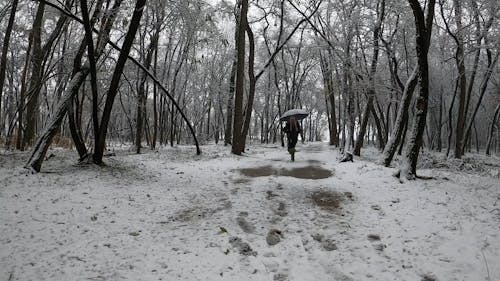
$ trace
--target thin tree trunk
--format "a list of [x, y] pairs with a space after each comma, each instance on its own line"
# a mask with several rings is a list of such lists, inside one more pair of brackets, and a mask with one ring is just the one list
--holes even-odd
[[16, 149], [23, 151], [25, 149], [23, 141], [24, 137], [24, 120], [23, 122], [25, 101], [26, 84], [27, 86], [26, 78], [29, 70], [32, 45], [33, 41], [33, 31], [31, 31], [28, 46], [26, 53], [26, 57], [22, 74], [21, 79], [21, 87], [19, 100], [17, 108], [18, 116], [18, 127], [16, 143]]
[[452, 100], [450, 104], [450, 106], [448, 110], [448, 124], [447, 149], [446, 156], [450, 156], [449, 155], [452, 145], [453, 127], [452, 122], [453, 124], [453, 109], [457, 94], [458, 87], [459, 81], [458, 76], [455, 82], [455, 83], [455, 85]]
[[[463, 138], [461, 142], [463, 145], [467, 142], [467, 138], [471, 130], [473, 124], [477, 113], [482, 102], [482, 100], [486, 92], [489, 80], [493, 72], [495, 66], [498, 60], [500, 54], [499, 50], [493, 59], [494, 60], [491, 60], [491, 56], [489, 53], [489, 65], [485, 75], [482, 80], [481, 83], [479, 97], [473, 112], [466, 127]], [[463, 146], [461, 150], [463, 151], [466, 148]], [[488, 49], [488, 53], [490, 52]]]
[[493, 135], [494, 130], [497, 117], [499, 116], [500, 110], [500, 102], [496, 107], [496, 108], [493, 115], [489, 129], [488, 139], [487, 141], [486, 150], [485, 152], [487, 156], [490, 156], [490, 148], [492, 143]]
[[98, 139], [99, 130], [98, 109], [98, 97], [97, 74], [96, 59], [94, 50], [94, 46], [92, 30], [92, 23], [90, 22], [89, 13], [86, 0], [80, 0], [82, 14], [82, 18], [85, 31], [85, 39], [87, 47], [87, 58], [89, 63], [90, 69], [91, 82], [92, 102], [92, 115], [94, 138], [94, 143], [97, 143]]
[[224, 145], [227, 145], [232, 143], [232, 127], [234, 106], [235, 88], [235, 83], [236, 71], [237, 61], [235, 57], [232, 64], [229, 85], [229, 90], [226, 111], [226, 125], [225, 130]]
[[442, 148], [442, 135], [443, 109], [444, 106], [443, 101], [443, 93], [444, 91], [441, 85], [440, 93], [439, 112], [438, 122], [437, 135], [437, 151], [441, 152]]
[[[152, 150], [156, 149], [156, 145], [158, 132], [158, 117], [157, 98], [158, 92], [157, 88], [158, 88], [156, 84], [154, 84], [153, 89], [153, 131], [151, 143], [151, 148]], [[154, 60], [153, 73], [156, 77], [157, 74], [158, 60], [158, 46], [159, 48], [158, 42], [155, 47], [154, 54]], [[158, 32], [159, 34], [159, 29]]]
[[[369, 87], [367, 92], [368, 98], [367, 103], [362, 116], [361, 121], [360, 127], [354, 148], [353, 154], [359, 156], [360, 154], [361, 148], [363, 144], [363, 139], [366, 132], [366, 128], [370, 114], [375, 112], [373, 105], [374, 96], [376, 95], [375, 84], [375, 75], [377, 67], [378, 62], [379, 46], [379, 39], [381, 30], [381, 26], [384, 18], [385, 12], [385, 0], [381, 0], [381, 2], [377, 3], [377, 16], [378, 14], [377, 22], [374, 28], [373, 35], [373, 54], [372, 58], [370, 71], [369, 76]], [[381, 128], [378, 119], [376, 123], [378, 130], [382, 129]], [[382, 132], [379, 131], [378, 135], [381, 136]], [[381, 139], [379, 139], [379, 143], [384, 141]]]
[[[147, 95], [145, 90], [145, 86], [147, 79], [147, 74], [144, 72], [142, 72], [139, 83], [138, 87], [137, 104], [136, 129], [136, 137], [135, 141], [136, 147], [136, 153], [140, 154], [142, 138], [144, 120], [146, 116], [145, 112], [146, 108]], [[151, 38], [151, 41], [147, 50], [144, 66], [149, 69], [152, 61], [153, 53], [157, 47], [158, 37], [158, 28]]]

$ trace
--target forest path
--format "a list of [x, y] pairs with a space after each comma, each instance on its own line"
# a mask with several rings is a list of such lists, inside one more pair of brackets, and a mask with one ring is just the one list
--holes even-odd
[[498, 209], [500, 189], [497, 179], [471, 174], [422, 169], [423, 174], [435, 176], [435, 180], [410, 182], [402, 185], [391, 176], [393, 170], [372, 163], [379, 153], [370, 149], [364, 150], [365, 158], [356, 158], [354, 163], [338, 163], [338, 151], [323, 143], [299, 144], [295, 162], [291, 162], [285, 149], [275, 145], [250, 146], [245, 156], [231, 155], [228, 147], [209, 145], [203, 147], [204, 154], [195, 156], [192, 147], [168, 148], [139, 155], [117, 149], [116, 156], [106, 159], [107, 167], [73, 166], [74, 156], [72, 152], [54, 151], [55, 157], [48, 159], [44, 173], [29, 175], [22, 169], [23, 156], [0, 167], [0, 280], [15, 280], [325, 280], [453, 280], [500, 280], [500, 270], [496, 261], [500, 260], [500, 213]]

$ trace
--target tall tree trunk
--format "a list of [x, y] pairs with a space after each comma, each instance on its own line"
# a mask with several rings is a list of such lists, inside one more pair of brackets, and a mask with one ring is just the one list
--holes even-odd
[[248, 37], [249, 45], [248, 71], [249, 81], [249, 89], [248, 94], [247, 101], [244, 112], [244, 120], [243, 127], [241, 133], [240, 140], [243, 141], [239, 144], [242, 145], [241, 151], [244, 152], [245, 146], [246, 141], [245, 141], [249, 131], [254, 100], [255, 92], [256, 78], [254, 72], [255, 48], [254, 35], [247, 21], [246, 32]]
[[89, 63], [90, 69], [91, 82], [92, 102], [92, 115], [94, 138], [94, 143], [97, 143], [98, 139], [97, 138], [99, 133], [98, 106], [98, 96], [97, 76], [96, 57], [95, 57], [92, 27], [92, 24], [89, 17], [89, 13], [86, 0], [80, 0], [82, 14], [82, 18], [85, 31], [85, 39], [87, 47], [87, 58]]
[[[5, 79], [5, 75], [7, 66], [7, 55], [9, 47], [10, 38], [12, 30], [18, 3], [18, 0], [13, 0], [11, 6], [11, 10], [10, 14], [9, 19], [3, 40], [2, 50], [0, 59], [0, 116], [3, 110], [1, 110], [3, 89]], [[0, 139], [4, 130], [4, 121], [6, 120], [1, 120], [1, 116], [0, 117]]]
[[231, 71], [229, 83], [229, 89], [227, 102], [226, 113], [226, 125], [225, 130], [224, 145], [227, 145], [232, 143], [232, 127], [234, 106], [235, 88], [235, 84], [236, 70], [237, 62], [236, 58], [234, 58], [231, 69]]
[[400, 179], [415, 179], [416, 175], [418, 157], [422, 143], [424, 130], [426, 123], [429, 89], [429, 72], [427, 59], [431, 36], [434, 13], [435, 0], [429, 0], [427, 13], [426, 17], [418, 0], [408, 0], [413, 12], [415, 20], [416, 38], [416, 49], [418, 61], [418, 74], [419, 90], [415, 106], [415, 112], [412, 129], [411, 129], [405, 154], [402, 165], [399, 172]]
[[25, 149], [23, 141], [24, 137], [24, 119], [25, 95], [27, 83], [26, 81], [30, 65], [31, 50], [33, 43], [33, 31], [30, 32], [28, 47], [26, 52], [26, 56], [23, 70], [21, 78], [21, 87], [19, 100], [17, 108], [18, 116], [18, 126], [16, 142], [16, 149], [21, 150], [21, 151]]
[[[377, 67], [378, 62], [379, 46], [379, 39], [381, 30], [381, 26], [384, 18], [385, 12], [385, 0], [381, 0], [381, 2], [377, 3], [377, 21], [373, 33], [373, 54], [372, 58], [370, 71], [369, 76], [369, 87], [367, 92], [368, 98], [367, 103], [362, 116], [361, 121], [360, 127], [354, 148], [353, 154], [359, 156], [360, 154], [361, 148], [363, 144], [363, 140], [366, 133], [366, 128], [370, 114], [375, 112], [373, 105], [373, 101], [376, 94], [375, 85], [375, 75]], [[380, 122], [376, 122], [377, 128], [379, 130], [378, 135], [381, 136], [382, 134], [381, 130]], [[378, 139], [379, 143], [383, 142], [383, 139]]]
[[329, 133], [330, 139], [329, 144], [337, 146], [339, 145], [339, 141], [337, 129], [336, 113], [335, 106], [335, 97], [333, 81], [333, 72], [331, 68], [330, 56], [325, 57], [320, 54], [320, 60], [322, 72], [325, 95], [327, 114], [328, 119], [329, 123]]
[[245, 70], [245, 45], [246, 33], [245, 33], [247, 22], [248, 0], [241, 0], [241, 4], [240, 13], [236, 27], [238, 31], [238, 38], [236, 48], [237, 54], [236, 80], [234, 113], [233, 120], [233, 130], [232, 153], [237, 155], [241, 155], [244, 144], [244, 140], [241, 139], [241, 136], [243, 124], [243, 106]]
[[441, 152], [442, 148], [442, 131], [443, 113], [443, 109], [444, 105], [443, 100], [443, 93], [444, 91], [442, 87], [441, 87], [440, 91], [439, 110], [437, 134], [437, 151]]
[[[147, 97], [145, 89], [145, 85], [147, 80], [147, 74], [144, 72], [142, 72], [139, 83], [138, 87], [137, 104], [136, 129], [136, 138], [135, 142], [136, 146], [136, 153], [140, 154], [142, 138], [144, 118], [147, 117], [145, 113]], [[151, 41], [147, 49], [146, 57], [144, 62], [144, 66], [149, 69], [152, 61], [153, 53], [157, 47], [158, 37], [158, 28], [151, 38]]]
[[[33, 64], [29, 90], [26, 96], [28, 99], [26, 110], [26, 127], [23, 142], [24, 145], [30, 145], [33, 143], [36, 132], [39, 115], [39, 107], [38, 100], [43, 84], [45, 63], [48, 59], [53, 45], [62, 32], [66, 25], [66, 21], [67, 17], [62, 12], [56, 23], [54, 28], [48, 37], [44, 45], [42, 46], [41, 41], [43, 20], [46, 3], [42, 1], [39, 4], [33, 26], [33, 49], [32, 64]], [[70, 5], [71, 0], [65, 0], [66, 7]]]
[[135, 6], [132, 18], [122, 46], [111, 80], [109, 88], [106, 96], [106, 100], [102, 116], [99, 132], [98, 141], [95, 145], [93, 158], [93, 162], [97, 164], [102, 164], [102, 160], [104, 153], [106, 136], [114, 100], [118, 91], [120, 79], [131, 48], [137, 31], [140, 25], [140, 20], [142, 16], [144, 8], [145, 8], [146, 0], [137, 0]]
[[[153, 87], [153, 131], [151, 143], [151, 149], [154, 150], [156, 149], [156, 144], [158, 136], [158, 109], [157, 104], [158, 88], [156, 84]], [[154, 54], [154, 58], [153, 73], [156, 77], [157, 74], [158, 62], [158, 49], [159, 47], [158, 42], [155, 47]], [[158, 27], [158, 35], [159, 33], [159, 25]]]
[[455, 20], [457, 28], [456, 39], [457, 44], [457, 48], [455, 58], [457, 64], [457, 68], [459, 76], [458, 99], [458, 105], [457, 120], [455, 132], [456, 141], [455, 142], [455, 158], [461, 158], [463, 153], [462, 149], [463, 145], [462, 141], [464, 134], [464, 126], [466, 117], [465, 114], [465, 108], [467, 93], [467, 88], [464, 48], [464, 43], [463, 34], [461, 2], [460, 0], [453, 0], [455, 12]]
[[35, 135], [38, 112], [38, 98], [40, 90], [42, 86], [42, 80], [43, 58], [44, 56], [41, 42], [41, 38], [43, 19], [45, 8], [45, 3], [39, 3], [33, 24], [32, 35], [32, 46], [33, 50], [32, 59], [32, 70], [30, 80], [30, 84], [28, 92], [25, 96], [27, 97], [26, 118], [26, 124], [23, 139], [23, 147], [27, 145], [31, 145]]

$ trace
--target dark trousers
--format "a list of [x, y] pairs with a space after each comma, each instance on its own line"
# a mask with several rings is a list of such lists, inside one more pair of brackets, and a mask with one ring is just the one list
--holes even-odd
[[288, 135], [287, 133], [288, 149], [295, 148], [296, 145], [298, 141], [298, 134], [289, 133]]

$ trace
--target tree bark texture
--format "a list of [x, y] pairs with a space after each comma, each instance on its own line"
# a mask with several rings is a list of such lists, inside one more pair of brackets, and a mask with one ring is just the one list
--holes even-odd
[[407, 123], [409, 114], [408, 112], [410, 104], [412, 99], [413, 93], [417, 84], [418, 73], [418, 69], [416, 67], [408, 79], [404, 88], [403, 93], [394, 126], [390, 136], [382, 154], [382, 162], [384, 166], [388, 167], [391, 163], [399, 145], [402, 141], [403, 132]]
[[246, 33], [245, 33], [247, 22], [248, 0], [241, 0], [241, 4], [240, 13], [236, 27], [238, 31], [238, 38], [236, 47], [237, 59], [236, 75], [235, 102], [233, 120], [233, 130], [232, 153], [239, 155], [243, 152], [244, 140], [241, 139], [241, 132], [243, 125], [243, 105], [245, 70], [245, 45]]
[[[16, 12], [18, 3], [18, 0], [13, 0], [11, 6], [11, 10], [10, 14], [9, 19], [3, 40], [3, 42], [0, 60], [0, 113], [1, 115], [3, 87], [5, 79], [5, 75], [7, 66], [7, 55], [9, 47], [10, 38], [13, 27]], [[3, 132], [4, 127], [0, 115], [0, 138]]]
[[424, 129], [426, 124], [429, 90], [429, 79], [428, 58], [427, 58], [430, 42], [434, 12], [435, 0], [428, 1], [428, 9], [426, 17], [418, 0], [408, 0], [413, 12], [415, 20], [416, 36], [416, 48], [418, 63], [418, 74], [419, 90], [415, 105], [415, 114], [413, 120], [413, 125], [409, 134], [408, 143], [402, 165], [400, 171], [400, 179], [416, 179], [417, 163], [420, 149], [422, 145]]

